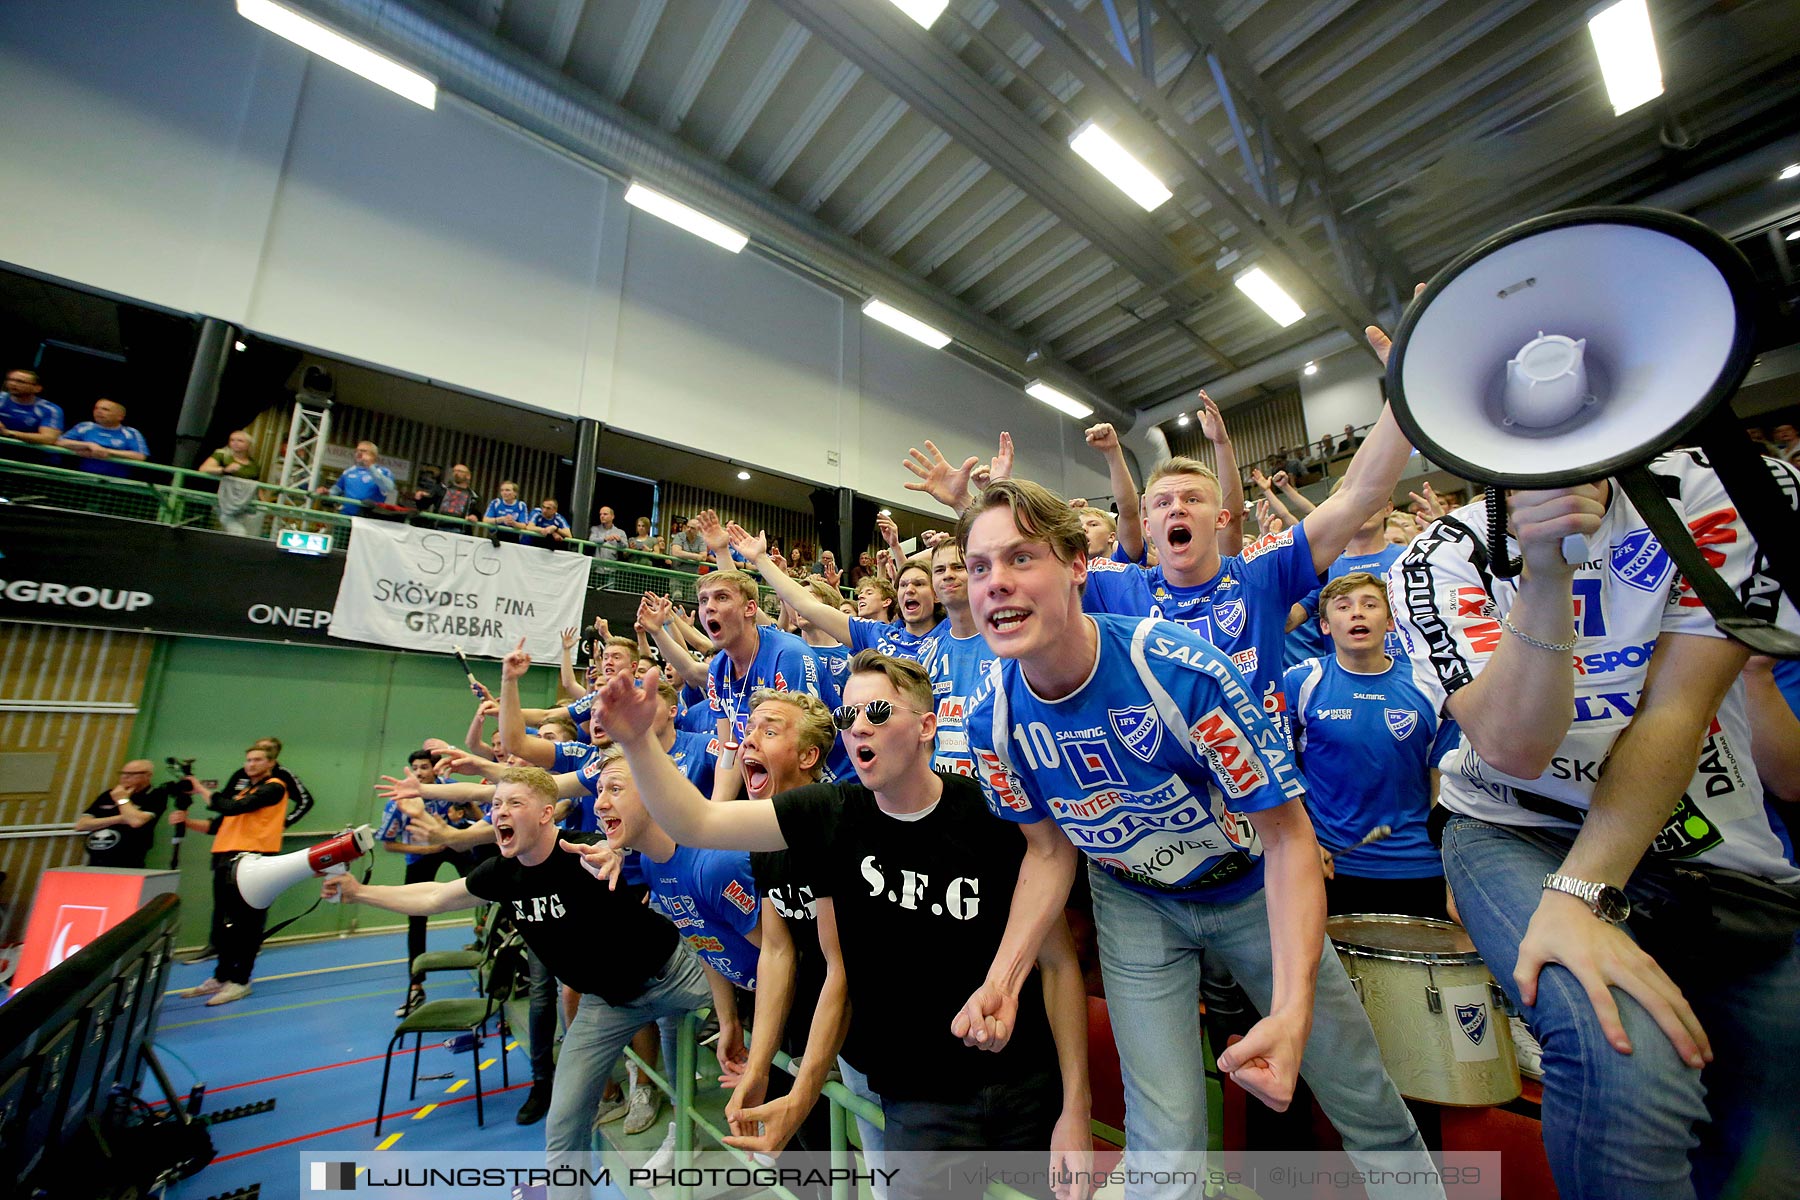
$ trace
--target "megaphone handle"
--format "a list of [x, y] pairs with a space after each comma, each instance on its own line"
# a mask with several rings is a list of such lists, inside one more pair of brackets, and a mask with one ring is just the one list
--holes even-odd
[[1568, 565], [1579, 567], [1589, 560], [1589, 546], [1586, 538], [1579, 534], [1569, 534], [1562, 540], [1561, 549], [1563, 558]]
[[[347, 865], [339, 863], [326, 868], [322, 873], [323, 877], [346, 874], [348, 870]], [[327, 897], [321, 897], [327, 902], [335, 904], [340, 902], [341, 894], [335, 893]]]

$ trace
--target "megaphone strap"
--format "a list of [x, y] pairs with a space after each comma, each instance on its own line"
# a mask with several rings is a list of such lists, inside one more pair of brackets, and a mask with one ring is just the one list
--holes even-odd
[[[289, 926], [309, 915], [320, 906], [324, 898], [321, 893], [308, 908], [295, 916], [287, 919], [266, 930], [262, 936], [263, 941], [267, 941]], [[367, 860], [360, 882], [363, 886], [368, 884], [372, 876], [374, 861], [372, 857], [364, 856]]]

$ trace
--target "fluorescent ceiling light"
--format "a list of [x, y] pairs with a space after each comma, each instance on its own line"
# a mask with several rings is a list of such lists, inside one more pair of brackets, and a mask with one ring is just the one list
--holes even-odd
[[1172, 192], [1145, 166], [1095, 123], [1090, 121], [1083, 124], [1070, 139], [1070, 147], [1111, 182], [1147, 211], [1153, 210], [1171, 198]]
[[1181, 413], [1176, 422], [1179, 427], [1186, 427], [1190, 422], [1190, 416], [1186, 413]]
[[1785, 181], [1800, 177], [1800, 163], [1790, 164], [1783, 168], [1777, 176], [1778, 180]]
[[1235, 284], [1241, 290], [1281, 326], [1286, 328], [1304, 318], [1306, 312], [1260, 267], [1254, 267], [1236, 278]]
[[1616, 115], [1622, 115], [1662, 94], [1664, 86], [1655, 40], [1645, 0], [1620, 0], [1589, 18], [1588, 29], [1598, 57], [1608, 95]]
[[433, 81], [416, 71], [376, 52], [309, 18], [269, 0], [237, 0], [237, 10], [240, 15], [278, 35], [428, 109], [435, 109], [437, 88]]
[[929, 29], [936, 19], [947, 7], [948, 0], [890, 0], [894, 5], [922, 27]]
[[727, 250], [734, 254], [740, 252], [748, 243], [747, 236], [692, 208], [634, 181], [628, 188], [624, 197], [626, 202]]
[[867, 316], [935, 349], [942, 349], [953, 340], [950, 336], [872, 296], [862, 307], [862, 312]]
[[1318, 368], [1316, 361], [1309, 361], [1305, 363], [1303, 373], [1308, 376], [1316, 375]]
[[1092, 407], [1048, 385], [1041, 380], [1032, 380], [1027, 383], [1024, 389], [1028, 395], [1073, 418], [1084, 419], [1092, 415], [1094, 411]]
[[739, 470], [737, 473], [737, 478], [741, 481], [748, 481], [752, 478], [751, 473], [745, 470]]
[[241, 340], [234, 340], [234, 351], [243, 352], [248, 348], [245, 342]]

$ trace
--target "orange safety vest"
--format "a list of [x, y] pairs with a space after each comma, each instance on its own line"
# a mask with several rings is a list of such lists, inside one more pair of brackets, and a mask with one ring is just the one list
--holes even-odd
[[[271, 775], [264, 783], [280, 788], [283, 794], [280, 801], [249, 812], [223, 817], [214, 829], [213, 853], [234, 852], [251, 852], [265, 854], [279, 854], [287, 810], [286, 784]], [[236, 795], [240, 796], [260, 785], [246, 782]]]

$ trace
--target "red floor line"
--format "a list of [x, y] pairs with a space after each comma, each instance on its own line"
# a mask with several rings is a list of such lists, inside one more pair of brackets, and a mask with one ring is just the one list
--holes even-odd
[[[259, 1085], [321, 1071], [383, 1059], [384, 1055], [372, 1055], [341, 1062], [312, 1067], [254, 1080], [207, 1089], [208, 1096], [240, 1088]], [[396, 1058], [415, 1053], [411, 1047], [397, 1049], [393, 1054]], [[152, 1107], [159, 1107], [167, 1103], [165, 1099], [153, 1102]]]
[[[375, 1123], [378, 1117], [361, 1120], [270, 1143], [262, 1146], [217, 1157], [212, 1162], [219, 1163], [256, 1154], [311, 1139]], [[531, 1080], [495, 1090], [483, 1092], [483, 1100], [531, 1085]], [[411, 1109], [385, 1114], [379, 1120], [390, 1121], [409, 1116], [427, 1106], [421, 1105]], [[471, 1101], [476, 1097], [472, 1094], [454, 1100], [437, 1102], [440, 1108]]]

